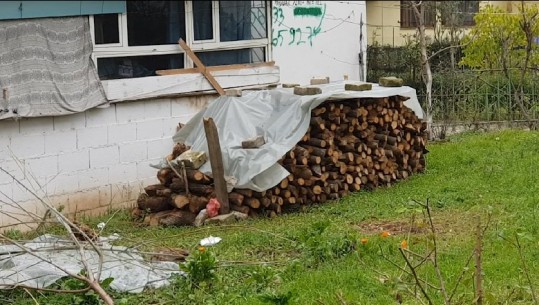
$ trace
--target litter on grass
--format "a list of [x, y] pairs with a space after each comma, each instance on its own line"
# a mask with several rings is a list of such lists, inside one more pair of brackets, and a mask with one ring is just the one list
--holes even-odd
[[[65, 271], [75, 274], [80, 273], [84, 268], [81, 258], [81, 254], [78, 247], [73, 241], [46, 234], [20, 246], [11, 244], [7, 245], [0, 245], [0, 288], [11, 288], [18, 285], [22, 285], [35, 288], [44, 288], [48, 287], [60, 279], [69, 276]], [[141, 293], [145, 288], [159, 288], [169, 284], [169, 278], [174, 274], [186, 274], [180, 270], [178, 263], [170, 262], [150, 262], [145, 260], [140, 253], [136, 250], [121, 246], [113, 246], [107, 241], [116, 240], [120, 236], [115, 236], [101, 238], [98, 244], [103, 256], [100, 280], [102, 281], [108, 278], [114, 278], [109, 287], [119, 292]], [[87, 244], [83, 252], [90, 269], [97, 275], [100, 266], [98, 253]], [[31, 254], [24, 250], [31, 250]]]

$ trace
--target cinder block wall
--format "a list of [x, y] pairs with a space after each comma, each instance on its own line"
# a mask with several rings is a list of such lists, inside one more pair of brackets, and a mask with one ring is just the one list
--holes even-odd
[[[56, 206], [64, 206], [64, 212], [70, 215], [105, 213], [109, 208], [126, 207], [132, 205], [142, 188], [151, 183], [157, 183], [156, 169], [150, 167], [150, 163], [156, 163], [171, 151], [173, 144], [171, 138], [179, 122], [185, 123], [197, 112], [216, 97], [209, 95], [202, 96], [125, 102], [114, 104], [107, 108], [89, 110], [83, 113], [57, 117], [25, 118], [18, 120], [0, 120], [0, 167], [6, 169], [20, 181], [29, 186], [30, 175], [35, 176], [42, 188]], [[41, 215], [44, 211], [40, 203], [13, 179], [4, 173], [0, 173], [0, 224], [4, 226], [19, 222], [24, 219], [17, 210], [4, 202], [17, 203], [29, 211]], [[11, 154], [20, 160], [21, 170]]]

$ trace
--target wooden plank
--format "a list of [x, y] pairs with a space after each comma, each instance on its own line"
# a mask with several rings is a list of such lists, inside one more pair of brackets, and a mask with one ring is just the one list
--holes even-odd
[[196, 55], [185, 42], [181, 37], [178, 42], [181, 47], [185, 52], [190, 59], [192, 60], [198, 69], [206, 78], [212, 85], [215, 89], [221, 96], [225, 95], [225, 92], [218, 82], [215, 79]]
[[[215, 91], [212, 86], [198, 70], [196, 73], [176, 75], [142, 77], [140, 78], [108, 80], [101, 81], [107, 98], [111, 102], [115, 102], [151, 98], [163, 96], [175, 96], [185, 94], [192, 94], [196, 92], [214, 93]], [[250, 86], [260, 86], [275, 85], [279, 83], [280, 79], [279, 66], [261, 66], [263, 67], [250, 68], [226, 71], [218, 71], [214, 72], [214, 76], [223, 88], [242, 88]]]
[[[274, 66], [275, 62], [273, 60], [269, 62], [256, 63], [248, 64], [235, 64], [231, 65], [211, 66], [206, 66], [206, 70], [213, 72], [219, 71], [232, 70], [248, 69], [249, 68], [261, 67]], [[186, 68], [184, 69], [174, 69], [160, 70], [156, 70], [155, 73], [160, 76], [171, 75], [187, 74], [194, 73], [200, 73], [198, 68]]]
[[228, 214], [230, 209], [226, 182], [224, 176], [224, 168], [222, 159], [222, 155], [217, 128], [212, 118], [204, 118], [203, 120], [206, 137], [208, 146], [210, 163], [211, 164], [212, 174], [214, 182], [216, 196], [221, 205], [219, 210], [220, 214]]

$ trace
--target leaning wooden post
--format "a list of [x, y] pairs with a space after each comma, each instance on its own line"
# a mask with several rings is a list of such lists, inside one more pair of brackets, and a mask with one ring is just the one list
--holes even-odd
[[217, 128], [212, 118], [204, 118], [203, 121], [209, 152], [209, 156], [215, 188], [216, 196], [220, 204], [219, 214], [229, 214], [229, 205], [227, 187], [224, 175], [224, 169], [218, 133]]

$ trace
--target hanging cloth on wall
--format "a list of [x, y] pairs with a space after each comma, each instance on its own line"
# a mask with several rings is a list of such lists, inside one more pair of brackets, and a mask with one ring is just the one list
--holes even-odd
[[73, 17], [47, 18], [0, 21], [0, 119], [15, 117], [57, 116], [81, 112], [99, 106], [107, 106], [108, 102], [101, 84], [94, 64], [90, 57], [92, 52], [92, 46], [88, 16]]

